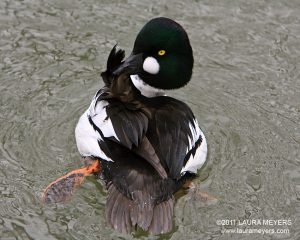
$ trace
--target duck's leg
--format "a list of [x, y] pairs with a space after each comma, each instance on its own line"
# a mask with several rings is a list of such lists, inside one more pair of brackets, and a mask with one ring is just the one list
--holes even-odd
[[63, 176], [54, 181], [47, 186], [43, 192], [41, 199], [42, 202], [45, 203], [64, 202], [70, 199], [76, 187], [77, 187], [82, 184], [82, 183], [86, 176], [99, 173], [101, 169], [100, 162], [101, 161], [92, 159], [94, 160], [89, 159], [91, 160], [85, 161], [86, 165], [86, 166], [79, 169], [74, 170]]
[[200, 200], [204, 202], [213, 202], [217, 201], [217, 198], [205, 192], [201, 192], [199, 189], [198, 185], [193, 182], [190, 180], [187, 180], [183, 186], [184, 189], [188, 191], [189, 198], [195, 200]]

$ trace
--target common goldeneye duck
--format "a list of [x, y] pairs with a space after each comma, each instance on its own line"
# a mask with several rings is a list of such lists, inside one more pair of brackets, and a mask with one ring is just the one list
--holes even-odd
[[188, 36], [184, 29], [177, 23], [170, 19], [161, 17], [150, 20], [137, 35], [131, 55], [124, 61], [125, 51], [112, 49], [107, 62], [107, 70], [101, 74], [105, 86], [96, 93], [90, 106], [80, 118], [75, 131], [76, 140], [78, 149], [86, 164], [83, 168], [75, 170], [53, 182], [45, 190], [42, 197], [44, 202], [52, 202], [65, 201], [72, 195], [74, 188], [82, 182], [85, 176], [93, 174], [102, 179], [108, 191], [106, 206], [106, 218], [109, 225], [119, 231], [125, 233], [129, 233], [139, 227], [152, 234], [158, 234], [170, 232], [173, 226], [172, 222], [173, 217], [174, 195], [186, 182], [194, 177], [206, 160], [207, 146], [205, 137], [199, 127], [196, 119], [191, 110], [185, 103], [165, 95], [165, 90], [181, 88], [189, 82], [191, 78], [193, 65], [193, 55]]

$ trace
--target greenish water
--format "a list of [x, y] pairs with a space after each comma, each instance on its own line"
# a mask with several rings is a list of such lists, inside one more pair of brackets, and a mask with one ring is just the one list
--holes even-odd
[[[0, 4], [0, 219], [0, 239], [134, 239], [244, 239], [300, 239], [299, 211], [300, 182], [300, 1], [289, 1], [186, 1], [106, 1], [87, 0], [45, 1], [31, 0], [17, 1], [2, 0]], [[188, 103], [195, 113], [207, 137], [209, 148], [208, 162], [196, 182], [202, 190], [216, 197], [219, 201], [211, 203], [193, 200], [188, 196], [181, 197], [175, 206], [174, 232], [166, 236], [154, 237], [143, 235], [122, 235], [106, 227], [104, 215], [105, 191], [96, 180], [90, 177], [67, 204], [40, 206], [39, 195], [44, 187], [57, 177], [81, 165], [74, 138], [74, 129], [79, 117], [88, 106], [94, 93], [102, 86], [99, 74], [104, 68], [109, 51], [116, 42], [129, 53], [136, 35], [145, 22], [155, 16], [165, 16], [175, 19], [183, 25], [189, 34], [194, 51], [195, 63], [193, 78], [188, 87], [169, 94]], [[266, 220], [290, 219], [291, 224], [287, 226], [270, 225], [264, 226], [238, 226], [244, 228], [289, 229], [289, 234], [253, 234], [223, 233], [227, 229], [236, 229], [233, 225], [221, 226], [216, 220]]]

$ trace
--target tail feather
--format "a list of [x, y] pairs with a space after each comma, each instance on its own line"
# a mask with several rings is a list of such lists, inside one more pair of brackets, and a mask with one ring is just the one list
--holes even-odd
[[105, 207], [106, 211], [107, 221], [109, 225], [111, 225], [114, 223], [110, 220], [112, 219], [107, 217], [112, 215], [112, 211], [116, 202], [116, 197], [118, 196], [118, 192], [114, 190], [116, 189], [111, 185], [108, 189], [109, 193], [108, 200], [107, 198], [106, 205], [106, 209]]
[[122, 204], [119, 203], [124, 200], [121, 198], [123, 198], [122, 194], [117, 194], [116, 197], [116, 199], [112, 209], [111, 215], [111, 219], [115, 219], [114, 223], [113, 221], [112, 223], [114, 228], [117, 228], [119, 225], [122, 230], [121, 221], [120, 221], [122, 218]]
[[154, 206], [148, 203], [147, 201], [141, 204], [134, 200], [128, 198], [118, 191], [114, 185], [110, 184], [108, 188], [109, 193], [106, 205], [106, 218], [109, 225], [115, 229], [123, 233], [129, 233], [133, 231], [137, 226], [155, 235], [169, 232], [172, 230], [173, 222], [173, 209], [174, 201], [173, 197], [169, 199]]
[[155, 206], [154, 210], [153, 217], [151, 224], [148, 230], [150, 233], [155, 234], [159, 234], [166, 233], [171, 231], [173, 226], [173, 212], [174, 200], [175, 199], [171, 198]]
[[137, 191], [137, 193], [135, 193], [135, 197], [138, 197], [133, 201], [136, 203], [137, 207], [137, 220], [138, 224], [142, 229], [147, 230], [149, 227], [150, 226], [153, 214], [153, 203], [152, 205], [150, 196], [147, 196], [146, 193], [145, 193], [141, 191]]
[[130, 203], [131, 201], [127, 198], [125, 197], [119, 192], [117, 190], [113, 185], [110, 185], [108, 189], [109, 193], [109, 195], [106, 204], [106, 217], [108, 225], [109, 225], [115, 229], [122, 233], [128, 233], [132, 231], [133, 229], [132, 222], [130, 216], [130, 210], [132, 205]]

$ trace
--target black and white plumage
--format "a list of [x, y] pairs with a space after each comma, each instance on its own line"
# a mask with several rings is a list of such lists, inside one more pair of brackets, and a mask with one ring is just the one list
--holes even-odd
[[[117, 143], [129, 149], [136, 149], [145, 137], [152, 142], [155, 151], [159, 154], [160, 158], [169, 169], [173, 178], [177, 178], [186, 172], [195, 173], [204, 164], [207, 151], [207, 146], [205, 137], [198, 125], [198, 123], [188, 106], [178, 100], [165, 96], [161, 96], [151, 99], [147, 99], [148, 111], [154, 110], [149, 117], [146, 112], [133, 112], [133, 109], [128, 109], [117, 101], [109, 100], [101, 100], [105, 92], [101, 89], [95, 96], [89, 108], [81, 117], [78, 123], [75, 131], [77, 144], [78, 149], [82, 156], [92, 156], [109, 161], [114, 161], [104, 152], [104, 142], [108, 139]], [[180, 159], [180, 161], [172, 161], [172, 159]]]
[[[89, 156], [100, 160], [102, 168], [101, 176], [105, 181], [108, 191], [108, 197], [106, 207], [106, 215], [109, 225], [122, 232], [130, 232], [137, 226], [154, 234], [169, 232], [172, 228], [172, 222], [174, 199], [173, 194], [180, 189], [187, 179], [195, 175], [206, 160], [207, 146], [206, 140], [192, 111], [185, 103], [165, 95], [164, 90], [150, 85], [144, 81], [143, 74], [131, 68], [135, 63], [123, 61], [124, 51], [120, 50], [116, 51], [115, 46], [108, 57], [107, 69], [102, 75], [105, 86], [96, 93], [89, 108], [80, 118], [75, 131], [77, 146], [82, 156]], [[147, 56], [143, 56], [140, 60], [143, 67], [144, 75], [148, 82], [151, 74], [155, 77], [157, 66], [151, 66], [146, 62]], [[165, 27], [178, 27], [167, 19], [161, 18], [160, 21], [172, 24]], [[164, 67], [160, 63], [158, 72]], [[151, 64], [157, 64], [151, 60]]]

